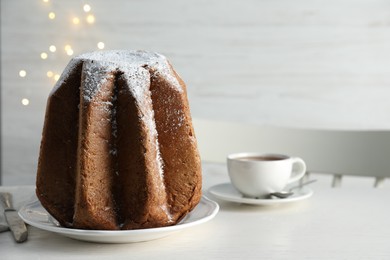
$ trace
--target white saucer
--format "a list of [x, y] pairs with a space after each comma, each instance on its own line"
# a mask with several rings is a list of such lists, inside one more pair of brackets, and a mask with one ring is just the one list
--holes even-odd
[[219, 184], [214, 186], [209, 189], [209, 192], [216, 197], [222, 200], [233, 202], [248, 204], [255, 205], [260, 205], [264, 206], [269, 205], [275, 205], [289, 203], [303, 200], [308, 198], [312, 196], [313, 192], [312, 190], [306, 187], [299, 189], [294, 190], [294, 194], [292, 196], [283, 199], [277, 198], [262, 199], [248, 198], [245, 197], [234, 188], [231, 183], [225, 183]]
[[44, 209], [37, 198], [33, 198], [33, 201], [22, 207], [19, 212], [20, 217], [27, 223], [37, 228], [56, 233], [75, 239], [92, 242], [107, 243], [126, 243], [147, 241], [165, 237], [175, 232], [204, 223], [215, 217], [219, 209], [219, 205], [213, 201], [204, 196], [202, 196], [201, 200], [197, 206], [179, 223], [177, 225], [165, 227], [145, 229], [109, 231], [103, 230], [87, 230], [66, 228], [59, 226], [58, 222]]

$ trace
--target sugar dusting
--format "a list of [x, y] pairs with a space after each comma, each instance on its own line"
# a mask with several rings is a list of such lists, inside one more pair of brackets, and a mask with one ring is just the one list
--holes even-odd
[[109, 78], [113, 79], [114, 77], [113, 73], [109, 73], [117, 69], [112, 63], [107, 62], [86, 60], [83, 64], [82, 75], [83, 88], [82, 95], [84, 101], [90, 102], [96, 94], [100, 91], [102, 86], [106, 83]]
[[120, 50], [113, 50], [111, 51], [100, 51], [82, 54], [75, 58], [77, 60], [85, 60], [102, 61], [111, 63], [115, 66], [121, 70], [131, 71], [135, 72], [140, 67], [149, 67], [159, 75], [163, 77], [173, 85], [179, 92], [183, 91], [183, 90], [174, 74], [170, 65], [166, 57], [160, 54], [153, 52], [142, 51]]
[[153, 109], [148, 109], [152, 107], [152, 103], [150, 89], [150, 79], [149, 72], [142, 67], [138, 67], [136, 70], [132, 69], [133, 70], [122, 71], [125, 73], [120, 77], [123, 77], [126, 81], [129, 86], [129, 89], [135, 99], [138, 103], [141, 110], [141, 120], [145, 123], [146, 127], [149, 131], [149, 135], [151, 138], [151, 140], [155, 140], [155, 146], [157, 151], [156, 156], [156, 160], [158, 165], [159, 173], [161, 180], [161, 184], [163, 179], [163, 167], [161, 155], [159, 150], [158, 135], [155, 122]]
[[184, 91], [183, 90], [180, 84], [175, 76], [169, 63], [165, 56], [155, 52], [124, 50], [112, 50], [110, 51], [99, 51], [82, 54], [72, 59], [66, 67], [51, 92], [51, 94], [53, 93], [62, 85], [67, 81], [71, 74], [78, 65], [86, 61], [90, 61], [93, 63], [97, 61], [96, 66], [90, 65], [87, 73], [100, 70], [101, 68], [101, 64], [105, 63], [108, 67], [114, 67], [120, 70], [135, 71], [137, 68], [146, 66], [151, 68], [157, 75], [161, 76], [180, 92]]

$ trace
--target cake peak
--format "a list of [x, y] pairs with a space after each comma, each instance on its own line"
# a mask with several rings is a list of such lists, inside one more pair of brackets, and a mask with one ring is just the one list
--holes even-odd
[[101, 69], [103, 66], [112, 70], [116, 70], [122, 73], [130, 74], [138, 73], [141, 68], [149, 71], [150, 76], [157, 75], [164, 78], [166, 80], [179, 91], [182, 91], [182, 89], [176, 75], [166, 57], [156, 52], [140, 50], [106, 50], [104, 51], [97, 51], [81, 54], [73, 58], [63, 72], [60, 78], [53, 89], [52, 93], [68, 79], [71, 72], [75, 70], [75, 68], [81, 64], [90, 63], [85, 73], [90, 73], [92, 74]]
[[123, 64], [124, 63], [133, 66], [151, 65], [162, 64], [166, 65], [168, 63], [166, 57], [156, 52], [147, 51], [141, 50], [106, 50], [104, 51], [98, 51], [86, 53], [77, 56], [75, 59], [104, 61]]

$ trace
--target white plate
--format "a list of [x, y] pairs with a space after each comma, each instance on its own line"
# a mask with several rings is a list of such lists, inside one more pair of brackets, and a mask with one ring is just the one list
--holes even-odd
[[261, 206], [270, 205], [275, 205], [294, 202], [306, 199], [312, 196], [313, 192], [311, 189], [304, 187], [302, 189], [298, 189], [294, 190], [294, 194], [287, 198], [282, 199], [278, 198], [263, 199], [247, 198], [245, 197], [234, 188], [231, 183], [225, 183], [219, 184], [214, 186], [209, 189], [209, 192], [216, 197], [222, 200], [233, 202], [248, 204], [255, 205], [263, 205]]
[[29, 203], [20, 209], [19, 214], [22, 219], [27, 223], [35, 227], [48, 231], [60, 234], [74, 239], [92, 242], [107, 243], [126, 243], [147, 241], [165, 237], [175, 232], [204, 223], [212, 219], [217, 213], [220, 205], [204, 196], [202, 196], [200, 203], [179, 223], [173, 226], [146, 229], [109, 231], [103, 230], [87, 230], [66, 228], [59, 226], [58, 222], [44, 209], [39, 201], [36, 197]]

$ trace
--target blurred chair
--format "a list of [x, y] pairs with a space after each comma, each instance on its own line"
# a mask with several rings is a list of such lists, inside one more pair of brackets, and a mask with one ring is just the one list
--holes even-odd
[[333, 174], [332, 187], [341, 186], [342, 175], [370, 176], [375, 178], [374, 186], [379, 187], [390, 174], [390, 131], [352, 130], [338, 130], [306, 129], [249, 125], [247, 124], [194, 119], [194, 127], [202, 160], [208, 162], [226, 162], [226, 156], [231, 153], [244, 152], [277, 153], [301, 157], [306, 161], [308, 173], [322, 173]]

